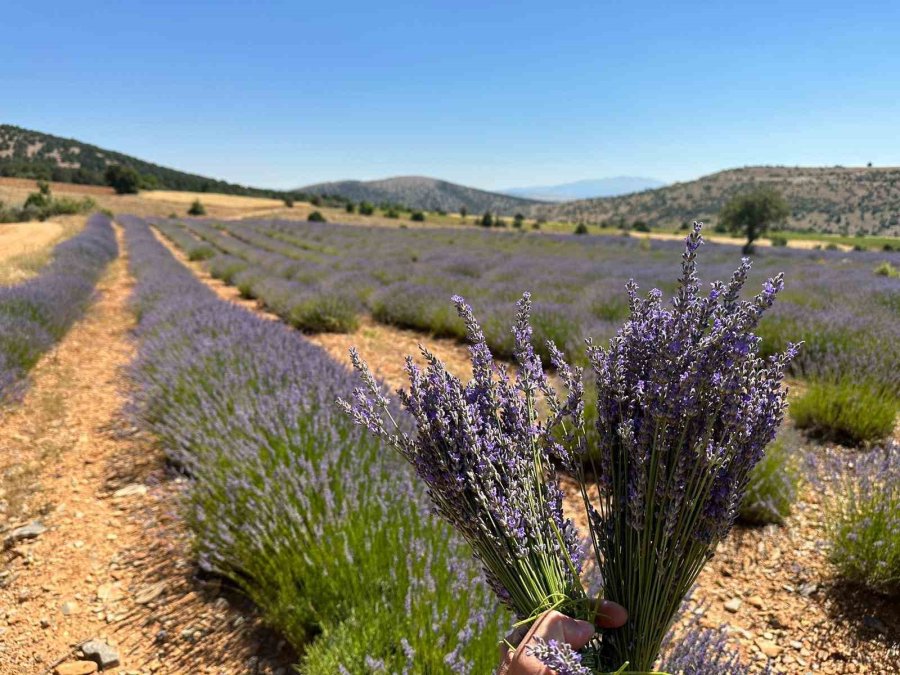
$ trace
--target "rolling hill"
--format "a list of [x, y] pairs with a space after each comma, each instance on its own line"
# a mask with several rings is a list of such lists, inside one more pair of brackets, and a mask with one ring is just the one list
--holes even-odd
[[297, 192], [307, 194], [336, 196], [356, 202], [367, 201], [374, 204], [391, 203], [423, 210], [457, 212], [463, 207], [471, 214], [480, 214], [486, 211], [498, 214], [512, 215], [518, 212], [524, 213], [542, 203], [536, 200], [516, 197], [472, 188], [433, 178], [414, 176], [406, 176], [370, 181], [344, 181], [321, 183], [299, 188]]
[[828, 167], [747, 167], [719, 172], [696, 180], [622, 196], [581, 200], [534, 206], [528, 215], [554, 220], [615, 225], [623, 221], [630, 224], [639, 219], [653, 226], [675, 229], [685, 221], [702, 220], [713, 225], [722, 206], [731, 196], [762, 185], [771, 186], [783, 193], [792, 208], [792, 214], [786, 225], [787, 229], [847, 234], [900, 235], [900, 167]]
[[0, 125], [0, 176], [39, 179], [90, 185], [107, 185], [103, 174], [109, 165], [116, 164], [132, 167], [140, 173], [148, 186], [175, 190], [273, 197], [279, 197], [285, 193], [280, 191], [252, 188], [160, 166], [134, 157], [78, 141], [9, 125]]
[[589, 179], [555, 185], [503, 189], [502, 194], [545, 201], [567, 201], [571, 200], [622, 195], [654, 188], [662, 187], [665, 183], [656, 179], [630, 176], [619, 176], [597, 179]]

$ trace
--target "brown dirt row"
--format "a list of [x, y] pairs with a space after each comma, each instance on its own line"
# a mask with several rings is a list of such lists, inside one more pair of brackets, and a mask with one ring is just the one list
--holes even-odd
[[33, 372], [30, 387], [23, 401], [0, 416], [0, 541], [21, 525], [38, 521], [47, 529], [37, 537], [0, 548], [0, 675], [49, 673], [79, 658], [78, 645], [89, 639], [101, 639], [117, 650], [121, 664], [115, 673], [286, 673], [291, 657], [277, 638], [264, 630], [252, 610], [215, 580], [200, 581], [191, 558], [189, 537], [178, 515], [178, 502], [185, 482], [167, 470], [159, 447], [131, 426], [122, 411], [129, 387], [123, 372], [136, 350], [130, 334], [135, 322], [126, 304], [132, 284], [125, 257], [113, 262], [99, 285], [97, 301], [52, 352], [44, 357]]
[[[808, 485], [803, 485], [793, 513], [785, 525], [760, 528], [736, 527], [701, 574], [693, 597], [702, 626], [713, 627], [726, 624], [733, 642], [746, 661], [763, 665], [769, 661], [778, 673], [865, 673], [889, 675], [900, 672], [900, 608], [890, 600], [861, 589], [849, 587], [834, 578], [826, 557], [821, 495]], [[418, 354], [417, 346], [421, 341], [446, 362], [451, 371], [467, 377], [470, 373], [467, 349], [455, 341], [438, 339], [376, 323], [367, 318], [354, 334], [325, 334], [305, 336], [325, 349], [335, 360], [350, 365], [346, 350], [355, 345], [376, 374], [394, 389], [404, 385], [403, 357], [407, 354]], [[190, 262], [168, 241], [159, 236], [169, 249], [220, 297], [277, 321], [251, 300], [242, 299], [237, 289], [209, 276], [202, 264]], [[571, 481], [564, 480], [569, 514], [586, 530], [580, 499]], [[823, 454], [849, 452], [839, 447], [811, 446], [805, 449]]]

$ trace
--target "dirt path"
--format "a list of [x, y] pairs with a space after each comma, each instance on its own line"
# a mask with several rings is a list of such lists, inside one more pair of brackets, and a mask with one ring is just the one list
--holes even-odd
[[63, 233], [63, 225], [50, 221], [38, 222], [32, 222], [0, 224], [0, 261], [40, 249], [52, 242]]
[[123, 370], [135, 353], [129, 333], [135, 322], [126, 304], [132, 283], [124, 257], [114, 262], [99, 285], [98, 300], [51, 354], [37, 364], [26, 399], [0, 419], [0, 539], [6, 539], [17, 526], [38, 521], [45, 529], [37, 538], [18, 541], [0, 553], [0, 674], [52, 673], [57, 662], [78, 660], [78, 644], [96, 638], [113, 647], [121, 664], [117, 672], [146, 673], [281, 673], [290, 659], [242, 606], [215, 582], [198, 582], [185, 531], [177, 515], [177, 501], [184, 482], [166, 471], [159, 449], [127, 424], [121, 410], [126, 401]]
[[[736, 527], [701, 574], [693, 599], [704, 608], [701, 624], [711, 628], [727, 623], [734, 644], [740, 649], [746, 661], [763, 664], [770, 658], [776, 673], [870, 673], [874, 675], [893, 675], [900, 660], [900, 609], [885, 598], [839, 584], [831, 578], [824, 547], [823, 514], [819, 493], [805, 485], [786, 526], [758, 528]], [[398, 329], [366, 319], [355, 333], [309, 335], [305, 338], [323, 347], [334, 359], [349, 366], [348, 348], [355, 345], [378, 376], [393, 389], [407, 384], [402, 363], [406, 354], [418, 354], [417, 343], [423, 342], [447, 363], [451, 371], [467, 377], [470, 373], [467, 348], [455, 341], [428, 337], [419, 332]], [[237, 289], [211, 277], [200, 263], [188, 262], [185, 256], [157, 232], [158, 238], [219, 296], [275, 321], [279, 318], [260, 309], [255, 301], [241, 298]], [[568, 495], [566, 510], [587, 533], [580, 500], [572, 480], [562, 481]], [[814, 446], [817, 453], [835, 450]]]

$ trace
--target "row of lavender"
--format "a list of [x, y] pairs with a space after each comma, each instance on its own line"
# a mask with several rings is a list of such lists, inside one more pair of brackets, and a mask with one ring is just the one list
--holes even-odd
[[450, 529], [429, 514], [423, 492], [412, 481], [407, 467], [376, 441], [362, 434], [334, 407], [335, 398], [351, 394], [354, 384], [352, 375], [285, 326], [266, 321], [219, 299], [168, 253], [141, 219], [123, 217], [133, 273], [137, 280], [133, 302], [139, 321], [139, 354], [131, 370], [137, 386], [134, 409], [139, 421], [160, 438], [170, 457], [192, 478], [185, 512], [194, 531], [202, 566], [232, 579], [260, 608], [268, 619], [302, 654], [303, 673], [421, 672], [490, 673], [496, 658], [496, 644], [507, 617], [498, 610], [476, 567]]
[[[548, 337], [574, 355], [586, 335], [602, 340], [612, 335], [629, 310], [622, 289], [629, 278], [669, 291], [670, 259], [677, 244], [626, 237], [544, 236], [446, 229], [413, 230], [353, 227], [289, 221], [255, 221], [223, 224], [159, 222], [164, 232], [196, 258], [210, 258], [210, 271], [241, 289], [301, 329], [311, 331], [351, 331], [364, 311], [382, 322], [462, 339], [464, 330], [448, 300], [453, 293], [465, 294], [488, 320], [483, 330], [494, 353], [511, 357], [513, 346], [507, 327], [512, 319], [510, 308], [522, 289], [534, 289], [534, 327], [538, 346]], [[879, 260], [897, 254], [769, 249], [755, 261], [754, 283], [780, 269], [787, 269], [787, 289], [782, 302], [760, 328], [764, 353], [777, 353], [789, 339], [804, 340], [804, 350], [794, 364], [795, 373], [813, 381], [808, 397], [795, 411], [798, 423], [816, 433], [851, 443], [878, 439], [891, 431], [900, 398], [900, 280], [872, 273]], [[738, 256], [737, 247], [711, 245], [706, 259], [709, 277], [726, 275]]]
[[41, 356], [57, 342], [83, 313], [93, 296], [96, 283], [107, 264], [117, 256], [118, 248], [110, 219], [99, 213], [89, 218], [84, 230], [54, 248], [51, 262], [36, 277], [14, 286], [0, 287], [0, 402], [8, 401], [20, 392], [25, 377]]

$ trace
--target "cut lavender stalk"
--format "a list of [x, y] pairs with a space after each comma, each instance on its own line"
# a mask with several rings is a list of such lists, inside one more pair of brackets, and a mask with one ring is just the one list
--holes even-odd
[[580, 581], [582, 554], [574, 526], [562, 513], [562, 496], [551, 467], [551, 454], [559, 449], [553, 440], [550, 425], [538, 419], [537, 404], [538, 392], [553, 397], [541, 364], [532, 347], [529, 321], [530, 299], [527, 293], [519, 303], [514, 335], [519, 372], [514, 380], [495, 364], [480, 327], [462, 297], [452, 299], [467, 327], [474, 378], [466, 385], [447, 371], [443, 363], [425, 348], [420, 348], [428, 366], [422, 371], [409, 356], [406, 363], [410, 389], [399, 391], [399, 400], [414, 422], [415, 434], [406, 434], [396, 423], [377, 381], [354, 349], [350, 355], [366, 386], [354, 391], [354, 402], [338, 401], [354, 420], [393, 445], [413, 466], [426, 485], [436, 511], [464, 535], [484, 567], [488, 579], [498, 596], [523, 620], [533, 619], [541, 612], [554, 607], [578, 616], [591, 615]]
[[627, 607], [630, 616], [626, 625], [603, 636], [602, 666], [611, 671], [627, 662], [633, 671], [646, 671], [653, 667], [665, 636], [687, 591], [734, 521], [752, 467], [759, 461], [783, 419], [786, 391], [782, 384], [784, 369], [797, 351], [791, 344], [785, 353], [765, 359], [758, 356], [760, 341], [753, 332], [764, 312], [770, 308], [783, 284], [781, 274], [766, 282], [761, 293], [747, 302], [738, 299], [751, 265], [746, 258], [727, 284], [715, 281], [707, 294], [702, 294], [696, 271], [696, 252], [702, 243], [699, 222], [687, 238], [678, 290], [671, 309], [663, 308], [660, 291], [653, 289], [647, 299], [639, 299], [635, 283], [627, 285], [632, 315], [605, 350], [589, 344], [589, 357], [597, 382], [597, 447], [590, 465], [599, 487], [599, 503], [592, 503], [583, 491], [606, 598]]

